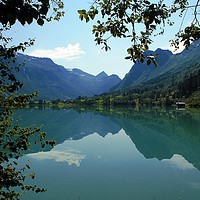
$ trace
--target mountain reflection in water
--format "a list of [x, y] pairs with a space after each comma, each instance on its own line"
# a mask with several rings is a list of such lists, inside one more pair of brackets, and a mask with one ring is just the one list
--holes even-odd
[[[53, 148], [42, 149], [38, 146], [33, 146], [24, 158], [32, 159], [31, 166], [35, 169], [41, 184], [49, 188], [48, 192], [39, 198], [43, 200], [55, 199], [58, 194], [64, 194], [58, 199], [85, 199], [90, 200], [113, 199], [117, 200], [124, 199], [138, 199], [142, 200], [153, 199], [160, 199], [164, 200], [173, 199], [187, 199], [198, 200], [200, 195], [200, 112], [196, 110], [191, 111], [187, 110], [183, 111], [171, 110], [147, 110], [119, 109], [108, 111], [85, 111], [46, 109], [42, 110], [36, 109], [31, 110], [17, 110], [16, 115], [19, 121], [23, 122], [24, 127], [34, 121], [34, 125], [39, 126], [42, 124], [42, 131], [48, 132], [48, 139], [57, 141], [57, 145]], [[38, 199], [34, 196], [30, 196], [30, 199]]]
[[[16, 114], [23, 123], [24, 126], [31, 124], [35, 126], [42, 126], [42, 130], [48, 133], [48, 139], [55, 140], [57, 144], [63, 143], [66, 140], [79, 140], [91, 134], [97, 133], [104, 138], [108, 133], [117, 134], [122, 128], [128, 136], [129, 135], [136, 148], [147, 158], [156, 158], [159, 160], [172, 158], [174, 154], [182, 155], [186, 160], [200, 170], [200, 112], [196, 110], [196, 112], [171, 110], [167, 111], [151, 110], [142, 111], [130, 110], [122, 110], [110, 113], [106, 112], [79, 111], [69, 110], [44, 109], [46, 110], [32, 109], [34, 110], [18, 110]], [[43, 149], [33, 149], [30, 150], [37, 153]]]

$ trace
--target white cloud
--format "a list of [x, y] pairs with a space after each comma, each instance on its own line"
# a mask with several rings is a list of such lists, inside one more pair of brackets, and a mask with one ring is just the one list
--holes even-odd
[[68, 44], [68, 46], [66, 47], [57, 47], [54, 49], [43, 49], [35, 50], [29, 53], [28, 55], [32, 56], [41, 57], [47, 57], [53, 59], [57, 59], [72, 60], [76, 59], [85, 54], [85, 53], [81, 48], [79, 43], [75, 43], [77, 44]]
[[182, 41], [179, 45], [179, 49], [175, 49], [175, 47], [171, 46], [171, 43], [168, 43], [168, 45], [164, 46], [159, 47], [162, 49], [168, 49], [174, 53], [174, 54], [182, 52], [185, 48], [185, 45], [184, 47], [183, 43]]
[[82, 160], [86, 158], [86, 155], [83, 155], [79, 150], [71, 149], [66, 149], [64, 150], [52, 150], [48, 152], [41, 152], [29, 154], [26, 156], [39, 160], [54, 160], [56, 162], [65, 162], [69, 164], [67, 165], [71, 165], [73, 164], [79, 167]]
[[180, 42], [179, 47], [178, 49], [173, 48], [175, 47], [170, 46], [169, 49], [170, 50], [174, 53], [178, 53], [182, 52], [185, 48], [185, 45], [184, 47], [183, 42]]

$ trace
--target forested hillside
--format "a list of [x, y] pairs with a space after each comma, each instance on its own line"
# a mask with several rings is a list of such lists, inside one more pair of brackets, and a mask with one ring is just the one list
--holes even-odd
[[154, 105], [169, 106], [174, 105], [178, 101], [183, 101], [190, 106], [200, 106], [200, 40], [191, 45], [189, 49], [182, 52], [178, 54], [173, 54], [167, 50], [158, 49], [154, 52], [150, 51], [146, 52], [150, 55], [153, 53], [157, 53], [159, 54], [157, 58], [158, 66], [151, 64], [136, 62], [130, 71], [120, 83], [112, 88], [110, 93], [105, 93], [102, 95], [91, 98], [84, 98], [80, 99], [78, 104], [83, 105], [126, 105], [137, 105], [156, 106]]

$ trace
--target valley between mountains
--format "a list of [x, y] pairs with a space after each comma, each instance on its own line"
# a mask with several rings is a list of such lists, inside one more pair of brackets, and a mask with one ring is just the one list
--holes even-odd
[[[158, 55], [156, 59], [158, 66], [153, 64], [147, 65], [146, 60], [144, 63], [136, 62], [131, 69], [122, 80], [115, 74], [109, 76], [103, 71], [95, 76], [76, 68], [71, 69], [58, 65], [48, 58], [41, 58], [29, 56], [22, 54], [17, 54], [17, 59], [15, 65], [23, 64], [20, 68], [20, 72], [15, 72], [16, 76], [24, 85], [20, 91], [22, 93], [31, 93], [37, 91], [39, 95], [38, 95], [37, 99], [49, 101], [60, 99], [58, 100], [82, 99], [87, 97], [91, 100], [100, 99], [104, 99], [103, 104], [110, 104], [114, 102], [118, 104], [126, 102], [135, 104], [137, 99], [140, 103], [144, 102], [146, 104], [157, 101], [159, 102], [163, 101], [171, 105], [176, 101], [180, 100], [188, 102], [192, 105], [199, 105], [200, 93], [200, 41], [196, 41], [191, 45], [189, 49], [177, 54], [173, 54], [170, 50], [163, 50], [159, 48], [155, 51], [147, 50], [146, 55]], [[112, 99], [107, 100], [112, 96]], [[100, 94], [101, 96], [97, 98]]]

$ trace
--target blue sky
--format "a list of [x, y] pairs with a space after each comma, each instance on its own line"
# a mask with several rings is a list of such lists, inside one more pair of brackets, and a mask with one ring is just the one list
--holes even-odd
[[[102, 71], [105, 71], [108, 75], [115, 74], [122, 78], [128, 73], [133, 64], [132, 62], [124, 59], [126, 56], [126, 49], [131, 46], [130, 40], [111, 38], [109, 42], [112, 51], [107, 51], [101, 50], [101, 47], [95, 45], [94, 38], [92, 34], [92, 26], [94, 22], [87, 23], [79, 21], [77, 10], [83, 8], [87, 9], [90, 5], [87, 0], [72, 0], [74, 1], [64, 0], [65, 6], [65, 16], [58, 22], [45, 23], [41, 28], [36, 24], [23, 26], [17, 23], [12, 28], [8, 33], [9, 36], [13, 37], [13, 43], [17, 43], [28, 40], [28, 38], [35, 38], [35, 46], [28, 48], [25, 52], [25, 54], [41, 57], [49, 57], [56, 63], [62, 65], [67, 68], [78, 68], [86, 72], [96, 75]], [[151, 45], [150, 49], [154, 50], [158, 48], [169, 49], [169, 40], [173, 38], [175, 33], [179, 30], [180, 22], [177, 17], [173, 19], [179, 22], [172, 28], [167, 28], [164, 35], [156, 38], [154, 43]], [[192, 20], [186, 17], [183, 25], [188, 23]]]

